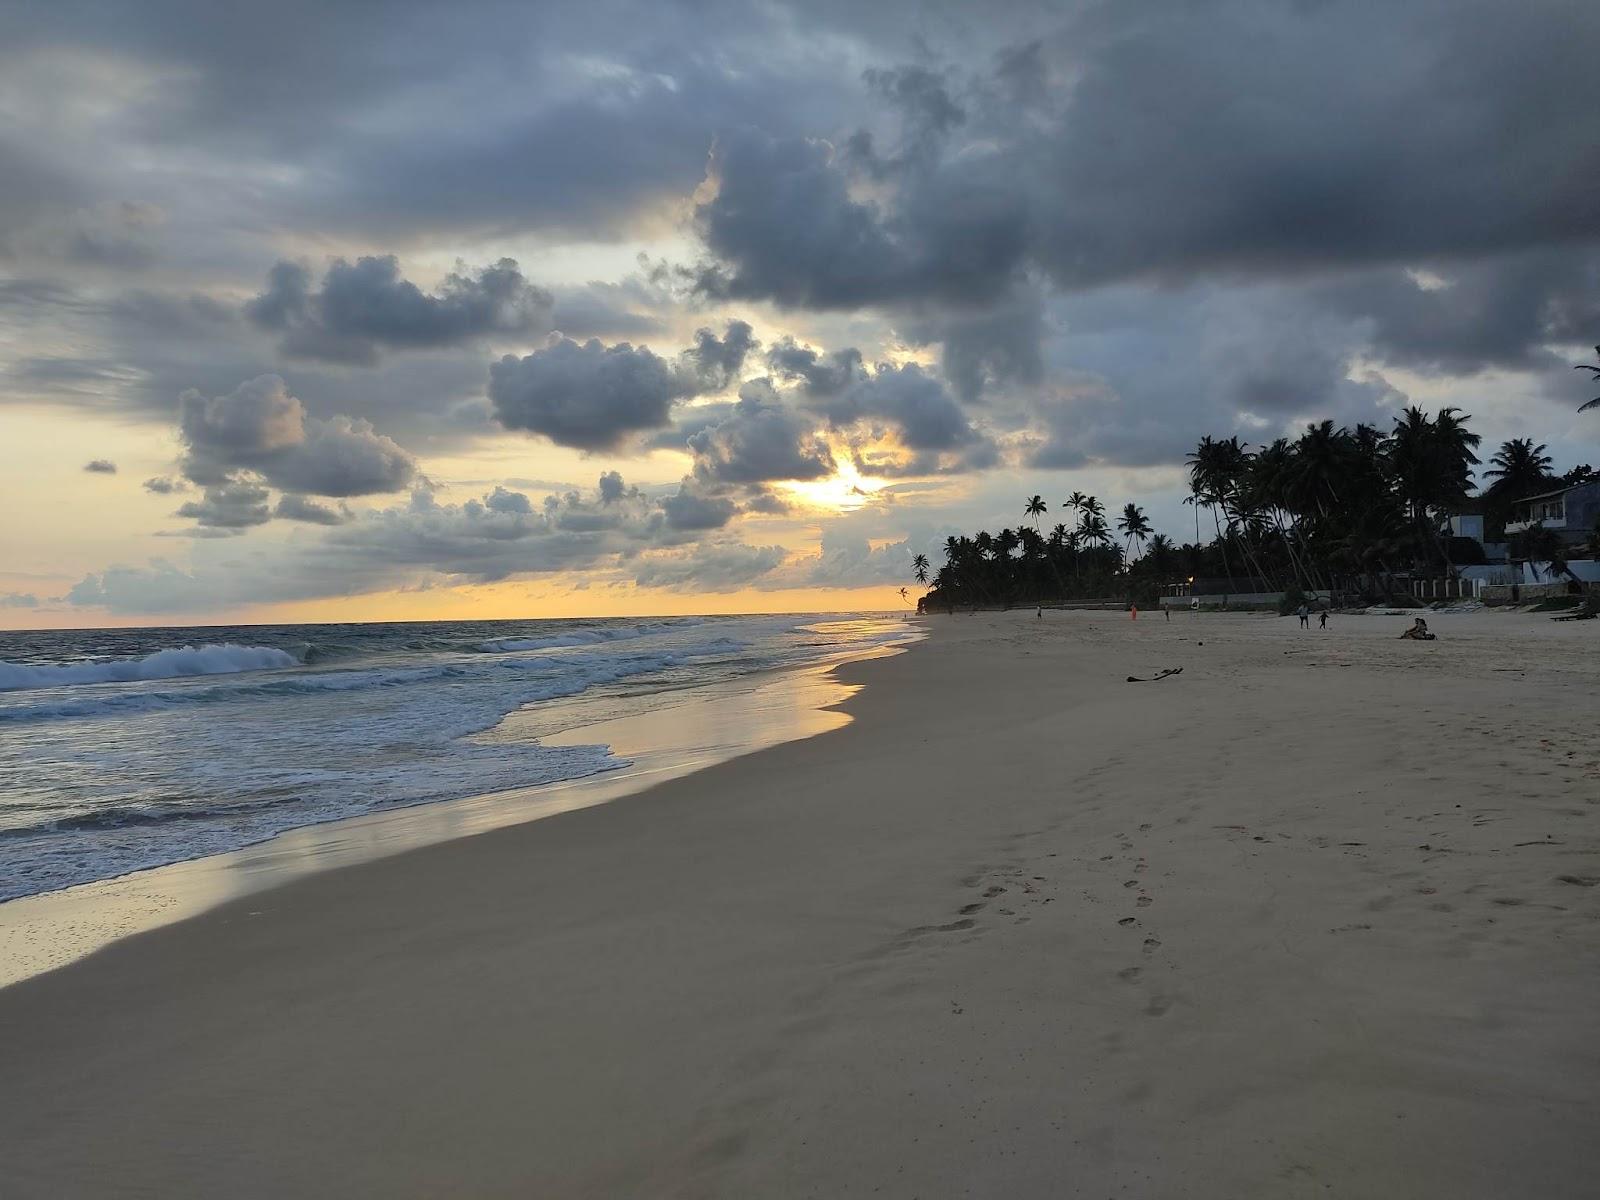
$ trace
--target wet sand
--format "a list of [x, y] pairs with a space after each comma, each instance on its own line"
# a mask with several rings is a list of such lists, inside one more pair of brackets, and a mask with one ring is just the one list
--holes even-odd
[[[1339, 617], [1325, 633], [1272, 617], [1021, 613], [932, 619], [930, 639], [901, 656], [843, 667], [851, 725], [722, 764], [613, 803], [318, 874], [110, 946], [78, 964], [0, 990], [5, 1196], [726, 1196], [1579, 1197], [1593, 1194], [1600, 1120], [1600, 743], [1595, 739], [1596, 625], [1505, 614], [1429, 617], [1439, 642], [1398, 642], [1406, 617]], [[1154, 683], [1123, 682], [1179, 665], [1184, 674]]]

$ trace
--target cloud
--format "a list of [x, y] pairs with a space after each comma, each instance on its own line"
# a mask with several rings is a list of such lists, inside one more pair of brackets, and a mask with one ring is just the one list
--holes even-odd
[[1436, 373], [1463, 375], [1490, 368], [1530, 370], [1567, 366], [1565, 359], [1548, 348], [1553, 345], [1584, 345], [1600, 326], [1600, 252], [1532, 251], [1467, 263], [1443, 263], [1431, 270], [1384, 268], [1334, 281], [1320, 293], [1330, 307], [1369, 327], [1371, 353], [1385, 362]]
[[738, 510], [737, 505], [725, 496], [703, 494], [685, 485], [676, 493], [665, 498], [661, 503], [670, 527], [675, 529], [689, 531], [701, 531], [721, 528], [731, 520]]
[[697, 331], [695, 345], [684, 352], [684, 359], [695, 380], [697, 393], [709, 393], [724, 390], [738, 380], [746, 358], [759, 344], [753, 336], [752, 327], [742, 320], [729, 321], [724, 337], [719, 338], [709, 328]]
[[346, 497], [401, 491], [419, 475], [415, 458], [388, 437], [378, 434], [368, 421], [339, 416], [324, 420], [308, 417], [300, 400], [289, 393], [281, 376], [263, 375], [243, 383], [225, 395], [207, 397], [193, 389], [180, 396], [179, 427], [186, 449], [183, 472], [194, 483], [215, 487], [242, 470], [258, 473], [266, 482], [285, 490], [325, 496]]
[[777, 589], [806, 587], [849, 588], [907, 583], [911, 573], [912, 553], [909, 541], [901, 541], [872, 548], [867, 538], [840, 529], [823, 529], [817, 554], [801, 556], [761, 580], [756, 586], [767, 589]]
[[68, 604], [79, 607], [102, 607], [118, 613], [142, 613], [180, 611], [228, 601], [227, 593], [209, 588], [193, 575], [182, 571], [168, 562], [158, 560], [148, 567], [130, 567], [116, 566], [88, 574], [67, 591], [65, 598]]
[[352, 519], [348, 511], [333, 508], [301, 495], [286, 494], [280, 497], [273, 513], [276, 518], [326, 526], [341, 525]]
[[525, 280], [515, 260], [506, 258], [474, 272], [464, 267], [446, 277], [438, 292], [430, 295], [401, 276], [397, 258], [390, 256], [332, 260], [318, 290], [312, 291], [309, 271], [301, 264], [280, 261], [270, 272], [268, 288], [245, 307], [248, 318], [259, 327], [284, 334], [280, 349], [288, 356], [367, 365], [376, 361], [379, 349], [426, 349], [455, 345], [493, 335], [523, 334], [548, 329], [553, 297]]
[[808, 392], [815, 396], [833, 396], [842, 391], [862, 369], [862, 354], [854, 347], [837, 350], [825, 355], [813, 348], [799, 343], [793, 337], [786, 337], [770, 350], [767, 357], [768, 365], [783, 379], [803, 382]]
[[670, 364], [644, 347], [635, 348], [626, 341], [607, 348], [595, 338], [582, 344], [557, 335], [542, 349], [522, 358], [508, 355], [491, 365], [488, 393], [497, 419], [505, 428], [541, 434], [557, 444], [587, 451], [620, 450], [633, 434], [666, 427], [672, 402], [681, 394], [680, 384]]
[[672, 403], [678, 400], [720, 391], [735, 382], [746, 358], [757, 344], [747, 323], [731, 320], [721, 338], [708, 329], [699, 330], [695, 344], [670, 362], [644, 347], [623, 342], [607, 347], [596, 338], [582, 343], [554, 334], [542, 349], [520, 358], [509, 354], [491, 365], [488, 392], [496, 418], [504, 428], [541, 434], [557, 444], [585, 451], [621, 451], [639, 434], [668, 427]]
[[177, 510], [176, 515], [196, 520], [203, 527], [232, 530], [241, 530], [266, 523], [273, 516], [268, 504], [270, 494], [267, 489], [248, 482], [226, 482], [204, 488], [201, 500], [186, 502]]
[[146, 479], [141, 486], [147, 491], [159, 495], [169, 495], [183, 492], [188, 490], [188, 485], [184, 480], [175, 478], [162, 476]]
[[10, 593], [0, 593], [0, 608], [25, 608], [30, 609], [38, 607], [40, 603], [39, 599], [35, 594], [27, 593], [8, 592]]
[[780, 546], [754, 546], [731, 540], [717, 540], [700, 543], [689, 549], [671, 553], [659, 553], [640, 557], [634, 569], [634, 582], [642, 587], [679, 591], [704, 592], [729, 592], [748, 586], [783, 562], [785, 555]]
[[691, 436], [687, 442], [694, 456], [694, 477], [703, 484], [754, 484], [784, 480], [813, 480], [833, 475], [837, 467], [828, 445], [817, 436], [812, 422], [776, 399], [769, 386], [748, 385], [729, 415], [722, 421]]
[[83, 470], [88, 473], [105, 474], [117, 474], [117, 467], [115, 463], [106, 459], [94, 459], [84, 465]]
[[845, 427], [864, 420], [881, 420], [893, 425], [903, 445], [914, 451], [951, 451], [982, 439], [942, 381], [913, 362], [905, 365], [880, 364], [869, 372], [864, 372], [837, 394], [819, 396], [812, 404], [836, 427]]

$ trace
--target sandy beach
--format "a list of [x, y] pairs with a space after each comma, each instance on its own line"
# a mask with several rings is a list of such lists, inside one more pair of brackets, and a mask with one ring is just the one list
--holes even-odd
[[[314, 875], [110, 946], [84, 961], [0, 990], [0, 1194], [7, 1196], [1057, 1197], [1586, 1197], [1600, 1170], [1600, 783], [1596, 626], [1515, 614], [1430, 615], [1438, 642], [1397, 641], [1406, 617], [1336, 617], [1326, 632], [1271, 617], [1028, 612], [931, 618], [928, 639], [897, 656], [846, 666], [848, 726], [725, 763], [610, 803]], [[1124, 681], [1174, 666], [1183, 674], [1153, 684]]]

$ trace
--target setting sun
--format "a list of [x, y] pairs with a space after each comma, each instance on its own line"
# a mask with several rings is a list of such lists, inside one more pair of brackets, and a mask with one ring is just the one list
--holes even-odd
[[867, 504], [885, 485], [885, 481], [863, 476], [848, 459], [840, 458], [837, 472], [829, 478], [810, 481], [791, 481], [781, 486], [801, 502], [809, 506], [845, 512], [857, 510]]

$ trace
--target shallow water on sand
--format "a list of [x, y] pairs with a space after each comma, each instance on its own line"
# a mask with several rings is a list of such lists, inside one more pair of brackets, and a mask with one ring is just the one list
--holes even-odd
[[[573, 728], [674, 708], [697, 689], [870, 650], [905, 636], [905, 623], [892, 618], [790, 616], [566, 621], [468, 622], [0, 633], [0, 902], [247, 846], [295, 828], [390, 810], [589, 777], [626, 767], [630, 759], [598, 733], [577, 740], [556, 736]], [[660, 736], [692, 739], [689, 725]]]

